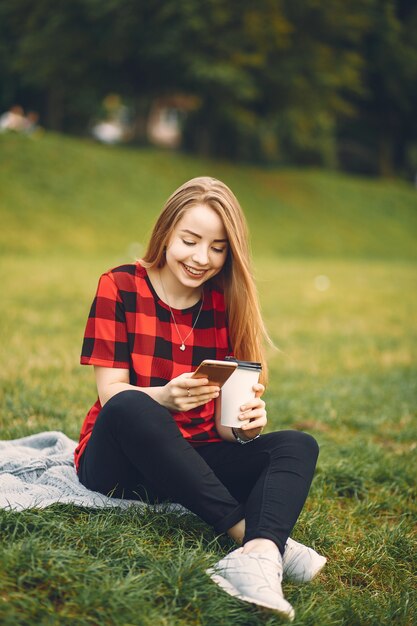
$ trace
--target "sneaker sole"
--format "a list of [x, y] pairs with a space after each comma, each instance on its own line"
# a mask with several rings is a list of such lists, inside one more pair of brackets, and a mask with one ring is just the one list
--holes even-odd
[[291, 607], [291, 612], [279, 608], [275, 605], [255, 599], [249, 596], [243, 595], [226, 579], [219, 574], [212, 568], [205, 571], [210, 577], [213, 582], [214, 582], [227, 593], [232, 596], [243, 601], [254, 604], [258, 606], [270, 609], [276, 612], [276, 613], [290, 621], [293, 621], [295, 614], [293, 609]]

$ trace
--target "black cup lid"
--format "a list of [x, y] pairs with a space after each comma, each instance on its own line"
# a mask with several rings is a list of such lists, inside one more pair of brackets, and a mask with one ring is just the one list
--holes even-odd
[[262, 370], [262, 366], [260, 362], [242, 361], [230, 356], [226, 356], [225, 359], [227, 361], [232, 361], [237, 363], [239, 369]]

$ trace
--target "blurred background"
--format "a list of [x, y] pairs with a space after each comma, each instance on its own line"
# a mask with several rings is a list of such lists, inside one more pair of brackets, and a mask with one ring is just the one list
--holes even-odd
[[153, 144], [202, 155], [270, 165], [283, 164], [314, 165], [371, 175], [390, 176], [396, 174], [414, 181], [417, 169], [417, 6], [413, 0], [239, 0], [60, 0], [1, 0], [0, 11], [0, 111], [4, 113], [0, 127], [32, 133], [37, 128], [84, 136], [90, 135], [105, 143]]

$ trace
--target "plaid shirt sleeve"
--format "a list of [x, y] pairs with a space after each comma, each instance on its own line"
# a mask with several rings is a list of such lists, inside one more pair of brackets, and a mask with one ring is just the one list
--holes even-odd
[[101, 276], [95, 297], [91, 307], [85, 330], [80, 362], [84, 364], [108, 367], [129, 369], [130, 363], [130, 357], [124, 305], [118, 289], [111, 274], [107, 273]]

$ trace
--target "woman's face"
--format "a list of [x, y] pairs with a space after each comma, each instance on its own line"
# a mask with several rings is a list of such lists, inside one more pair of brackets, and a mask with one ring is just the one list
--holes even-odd
[[205, 205], [199, 205], [187, 210], [174, 229], [166, 249], [166, 264], [163, 269], [164, 278], [170, 280], [172, 289], [182, 286], [188, 288], [198, 288], [205, 282], [220, 272], [226, 260], [228, 251], [228, 242], [226, 232], [220, 216], [212, 209]]

